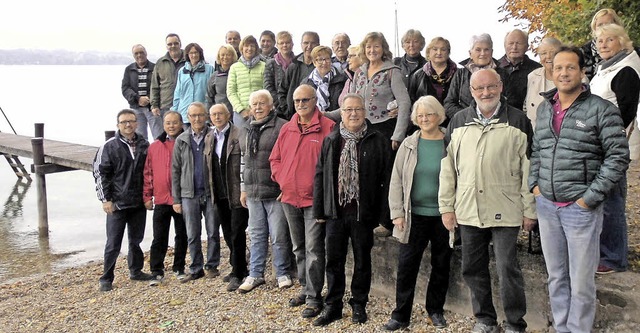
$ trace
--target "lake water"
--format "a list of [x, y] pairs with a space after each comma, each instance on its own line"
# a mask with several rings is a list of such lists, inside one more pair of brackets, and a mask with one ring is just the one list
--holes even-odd
[[[86, 171], [75, 171], [46, 175], [48, 201], [49, 237], [43, 239], [38, 236], [38, 222], [35, 181], [28, 186], [20, 185], [8, 164], [1, 158], [0, 163], [0, 202], [4, 203], [0, 217], [0, 284], [52, 271], [84, 264], [93, 260], [101, 260], [105, 241], [105, 216], [97, 199], [92, 174]], [[116, 130], [116, 113], [123, 108], [128, 108], [128, 104], [121, 94], [120, 87], [125, 66], [0, 66], [0, 106], [19, 135], [33, 136], [35, 123], [44, 123], [44, 138], [98, 146], [104, 141], [104, 130]], [[144, 251], [148, 251], [152, 239], [151, 214], [148, 214], [146, 233], [142, 246]], [[13, 132], [2, 115], [0, 119], [0, 132]], [[33, 161], [21, 157], [22, 162], [28, 169]], [[121, 249], [127, 250], [126, 236]]]

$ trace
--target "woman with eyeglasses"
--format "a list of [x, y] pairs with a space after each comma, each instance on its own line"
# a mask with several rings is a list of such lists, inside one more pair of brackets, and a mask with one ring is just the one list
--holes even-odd
[[331, 61], [332, 49], [326, 46], [320, 46], [315, 47], [311, 52], [311, 54], [315, 68], [306, 79], [303, 79], [301, 83], [310, 85], [316, 88], [316, 104], [321, 111], [331, 111], [339, 109], [339, 98], [345, 84], [347, 78], [345, 74], [334, 67]]
[[422, 96], [414, 104], [410, 119], [420, 129], [404, 140], [398, 150], [392, 171], [389, 189], [389, 205], [394, 226], [393, 235], [401, 243], [398, 256], [398, 267], [396, 283], [396, 307], [393, 311], [390, 320], [383, 326], [384, 330], [392, 331], [408, 327], [410, 321], [417, 278], [423, 253], [431, 242], [431, 272], [428, 283], [425, 307], [432, 324], [438, 328], [446, 327], [446, 321], [443, 315], [449, 279], [450, 261], [452, 251], [449, 245], [449, 233], [442, 222], [438, 204], [440, 161], [444, 153], [444, 129], [439, 126], [446, 118], [444, 109], [434, 96]]
[[210, 64], [206, 63], [202, 48], [196, 43], [190, 43], [185, 48], [185, 66], [178, 70], [176, 87], [174, 93], [172, 110], [181, 113], [183, 119], [188, 127], [190, 123], [188, 119], [187, 112], [188, 106], [194, 102], [200, 102], [204, 104], [206, 101], [207, 84], [209, 79], [214, 71], [214, 67]]

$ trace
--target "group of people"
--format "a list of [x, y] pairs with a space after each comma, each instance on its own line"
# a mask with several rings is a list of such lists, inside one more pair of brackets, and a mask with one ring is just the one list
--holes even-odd
[[[409, 327], [418, 273], [424, 250], [431, 244], [431, 268], [425, 304], [430, 322], [439, 329], [447, 325], [444, 313], [454, 235], [459, 234], [462, 252], [462, 275], [470, 291], [475, 324], [472, 332], [491, 333], [500, 331], [492, 298], [489, 251], [493, 248], [507, 333], [526, 331], [524, 279], [516, 257], [519, 229], [538, 229], [545, 258], [553, 323], [557, 332], [590, 332], [595, 314], [595, 274], [626, 270], [625, 174], [629, 163], [629, 134], [634, 126], [640, 92], [640, 60], [616, 12], [604, 8], [593, 17], [593, 45], [601, 62], [589, 62], [584, 51], [547, 36], [537, 49], [541, 64], [527, 57], [528, 35], [517, 28], [504, 37], [505, 56], [496, 61], [490, 34], [473, 35], [469, 47], [469, 58], [457, 64], [449, 58], [451, 44], [440, 36], [427, 43], [420, 31], [411, 29], [401, 38], [405, 55], [394, 58], [383, 33], [370, 32], [355, 46], [345, 32], [334, 35], [331, 47], [321, 46], [318, 33], [307, 31], [301, 37], [302, 53], [294, 56], [291, 33], [264, 31], [258, 40], [230, 30], [213, 66], [205, 62], [202, 48], [194, 42], [183, 49], [176, 33], [166, 36], [167, 53], [154, 64], [147, 60], [143, 45], [133, 46], [134, 62], [126, 68], [121, 90], [131, 106], [117, 114], [118, 133], [98, 150], [94, 164], [97, 194], [107, 215], [107, 241], [100, 290], [111, 291], [115, 265], [126, 226], [129, 238], [129, 278], [162, 284], [171, 218], [175, 229], [175, 252], [172, 270], [182, 283], [220, 275], [220, 228], [230, 252], [231, 272], [224, 277], [228, 291], [247, 293], [265, 283], [266, 257], [270, 243], [278, 288], [290, 288], [297, 278], [301, 292], [289, 301], [290, 307], [304, 306], [301, 317], [313, 319], [314, 326], [324, 326], [342, 318], [346, 259], [350, 242], [354, 261], [349, 303], [354, 324], [367, 322], [366, 307], [371, 284], [374, 236], [395, 236], [400, 243], [396, 287], [396, 306], [383, 329], [392, 331]], [[141, 246], [147, 210], [153, 210], [153, 240], [150, 253], [150, 275], [144, 272]], [[203, 216], [207, 237], [206, 258], [201, 243]], [[588, 62], [596, 65], [591, 78], [585, 75]], [[189, 270], [185, 271], [187, 248], [191, 258]], [[155, 141], [147, 142], [147, 125]], [[250, 256], [246, 262], [246, 234]]]

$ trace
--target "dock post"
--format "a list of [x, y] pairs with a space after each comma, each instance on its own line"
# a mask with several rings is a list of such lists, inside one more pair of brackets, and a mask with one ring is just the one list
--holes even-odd
[[31, 140], [33, 155], [33, 162], [35, 166], [35, 172], [37, 195], [38, 219], [38, 229], [40, 238], [48, 238], [49, 233], [48, 220], [47, 194], [46, 191], [46, 181], [45, 174], [37, 168], [44, 165], [44, 158], [43, 137], [31, 138]]
[[34, 126], [34, 137], [38, 138], [44, 138], [44, 123], [35, 123]]
[[105, 136], [105, 141], [106, 141], [115, 136], [116, 131], [112, 130], [107, 130], [104, 132]]

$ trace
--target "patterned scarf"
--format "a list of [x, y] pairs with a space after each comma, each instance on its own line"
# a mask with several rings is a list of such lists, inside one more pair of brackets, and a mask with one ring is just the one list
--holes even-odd
[[275, 57], [274, 55], [275, 62], [279, 65], [286, 71], [288, 67], [292, 62], [292, 60], [294, 56], [293, 52], [290, 52], [289, 57], [289, 59], [287, 59], [280, 54], [281, 53], [276, 53]]
[[243, 57], [245, 56], [241, 56], [239, 61], [241, 62], [250, 69], [251, 69], [262, 60], [260, 58], [257, 54], [253, 59], [247, 60]]
[[494, 69], [497, 67], [496, 63], [492, 60], [490, 61], [488, 65], [483, 66], [479, 66], [473, 63], [474, 62], [470, 59], [468, 63], [464, 65], [471, 73], [474, 73], [480, 70], [481, 69]]
[[317, 97], [317, 104], [318, 108], [322, 111], [326, 111], [329, 106], [329, 84], [334, 76], [336, 71], [335, 67], [331, 67], [331, 70], [322, 78], [319, 73], [317, 68], [314, 69], [309, 76], [309, 78], [317, 87], [316, 93]]
[[253, 119], [250, 123], [249, 129], [247, 135], [247, 151], [249, 156], [254, 156], [257, 154], [259, 147], [259, 142], [260, 136], [265, 124], [271, 121], [275, 116], [275, 114], [272, 110], [264, 119], [258, 120]]
[[457, 69], [456, 64], [452, 60], [448, 59], [447, 62], [447, 66], [442, 74], [438, 74], [432, 66], [431, 61], [429, 61], [423, 66], [423, 70], [426, 74], [432, 78], [435, 83], [439, 85], [443, 85], [447, 84], [451, 80]]
[[338, 170], [338, 194], [339, 204], [344, 207], [353, 200], [355, 199], [359, 206], [359, 180], [358, 161], [357, 144], [365, 135], [367, 128], [366, 122], [361, 129], [356, 132], [351, 132], [345, 128], [343, 123], [340, 121], [340, 133], [345, 142], [345, 144], [341, 152]]

